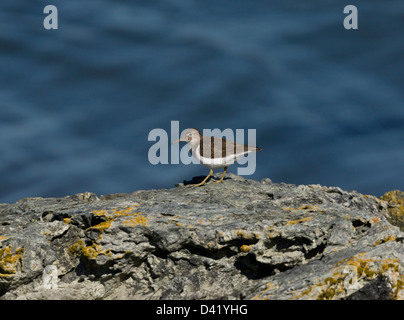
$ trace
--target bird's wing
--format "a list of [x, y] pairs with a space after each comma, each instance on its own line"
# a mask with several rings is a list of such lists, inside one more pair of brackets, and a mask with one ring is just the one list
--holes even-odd
[[[232, 141], [221, 138], [215, 137], [204, 137], [201, 140], [200, 152], [203, 157], [210, 158], [214, 158], [225, 157], [232, 154], [241, 154], [246, 153], [249, 151], [256, 151], [254, 147], [250, 147], [245, 145], [239, 144]], [[250, 149], [254, 148], [254, 150]]]

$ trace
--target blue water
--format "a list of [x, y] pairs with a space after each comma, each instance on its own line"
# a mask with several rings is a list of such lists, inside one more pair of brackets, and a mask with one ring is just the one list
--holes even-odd
[[[268, 176], [275, 182], [330, 185], [379, 196], [390, 189], [404, 189], [404, 6], [403, 0], [342, 2], [318, 0], [299, 1], [183, 0], [146, 1], [78, 0], [60, 1], [2, 0], [0, 8], [0, 202], [14, 202], [24, 197], [41, 196], [62, 196], [87, 191], [99, 194], [130, 192], [140, 189], [171, 187], [176, 183], [209, 173], [202, 165], [150, 165], [147, 155], [149, 148], [148, 133], [155, 128], [170, 129], [170, 120], [180, 120], [180, 128], [257, 129], [257, 145], [264, 150], [257, 153], [257, 166], [255, 174], [246, 178], [261, 179]], [[359, 30], [343, 29], [343, 7], [355, 3], [359, 12]], [[45, 30], [43, 9], [48, 3], [58, 7], [59, 30]], [[237, 167], [231, 166], [228, 171], [236, 173]]]

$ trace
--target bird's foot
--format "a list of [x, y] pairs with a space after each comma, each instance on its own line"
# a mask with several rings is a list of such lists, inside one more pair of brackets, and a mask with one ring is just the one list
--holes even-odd
[[212, 182], [217, 183], [222, 183], [223, 182], [223, 178], [222, 178], [218, 180], [212, 179], [211, 177]]
[[198, 187], [203, 185], [207, 182], [206, 181], [202, 181], [201, 183], [195, 184], [191, 184], [187, 186], [194, 187]]

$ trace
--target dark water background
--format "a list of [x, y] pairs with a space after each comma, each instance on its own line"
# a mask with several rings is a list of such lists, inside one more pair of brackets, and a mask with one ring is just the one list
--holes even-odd
[[[276, 182], [333, 185], [379, 196], [388, 190], [404, 188], [404, 2], [400, 0], [376, 1], [250, 1], [172, 0], [156, 1], [68, 0], [61, 1], [1, 0], [0, 8], [0, 202], [13, 202], [28, 196], [63, 196], [89, 190], [100, 194], [130, 192], [139, 189], [172, 187], [175, 183], [208, 173], [208, 169], [199, 165], [151, 165], [146, 157], [152, 143], [147, 140], [149, 131], [157, 127], [169, 130], [171, 120], [180, 120], [180, 128], [257, 129], [257, 145], [263, 149], [257, 156], [257, 171], [248, 178], [259, 179], [269, 177]], [[359, 12], [359, 29], [347, 31], [343, 27], [343, 8], [350, 3], [356, 5]], [[48, 4], [54, 4], [59, 10], [59, 30], [45, 30], [43, 9]], [[237, 172], [234, 165], [228, 171]]]

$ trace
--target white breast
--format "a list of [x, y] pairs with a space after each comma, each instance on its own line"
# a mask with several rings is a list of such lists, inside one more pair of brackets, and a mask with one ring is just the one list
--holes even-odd
[[235, 161], [244, 155], [253, 151], [245, 151], [238, 153], [234, 155], [229, 155], [223, 158], [209, 158], [201, 156], [200, 151], [200, 146], [198, 145], [195, 150], [191, 153], [197, 160], [197, 161], [211, 169], [216, 169], [223, 168], [235, 163]]

